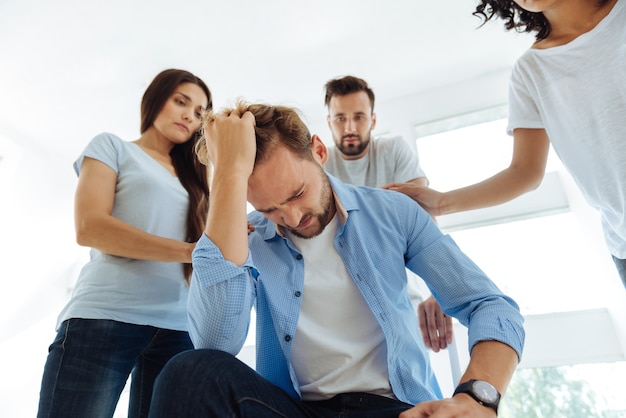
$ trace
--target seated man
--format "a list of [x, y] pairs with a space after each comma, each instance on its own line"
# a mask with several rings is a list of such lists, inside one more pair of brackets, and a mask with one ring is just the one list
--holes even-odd
[[[288, 107], [238, 104], [236, 108], [204, 117], [204, 140], [200, 142], [199, 155], [213, 164], [211, 199], [206, 229], [193, 254], [194, 273], [189, 294], [189, 328], [196, 349], [182, 354], [170, 361], [157, 380], [150, 417], [290, 417], [418, 417], [495, 417], [500, 394], [504, 391], [521, 356], [524, 338], [523, 319], [515, 302], [501, 292], [449, 237], [442, 234], [429, 215], [409, 198], [401, 193], [344, 184], [322, 170], [328, 153], [322, 139], [310, 133], [296, 112]], [[453, 316], [469, 328], [470, 362], [453, 397], [443, 399], [417, 328], [407, 289], [405, 266], [423, 278], [447, 315]], [[235, 357], [246, 340], [252, 307], [256, 307], [256, 372]], [[246, 200], [257, 210], [248, 217], [256, 229], [248, 235]]]

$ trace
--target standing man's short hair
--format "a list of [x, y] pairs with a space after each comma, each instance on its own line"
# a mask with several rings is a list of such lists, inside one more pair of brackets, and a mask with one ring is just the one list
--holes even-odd
[[344, 96], [353, 93], [364, 91], [369, 98], [371, 106], [372, 112], [374, 111], [375, 96], [373, 90], [371, 89], [366, 81], [360, 78], [352, 76], [346, 76], [344, 77], [330, 80], [325, 85], [325, 106], [329, 107], [332, 96]]

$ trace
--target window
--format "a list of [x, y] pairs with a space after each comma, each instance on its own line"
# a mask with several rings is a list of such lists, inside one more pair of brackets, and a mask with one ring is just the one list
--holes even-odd
[[626, 371], [626, 362], [618, 363], [600, 363], [569, 366], [519, 369], [509, 385], [508, 391], [501, 404], [498, 416], [505, 418], [538, 418], [542, 417], [561, 418], [626, 418], [626, 399], [623, 395], [623, 391], [618, 383], [622, 381]]

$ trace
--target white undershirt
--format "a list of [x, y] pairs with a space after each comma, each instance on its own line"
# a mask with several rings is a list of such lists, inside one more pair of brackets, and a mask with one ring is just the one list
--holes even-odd
[[393, 397], [388, 378], [386, 343], [381, 328], [346, 269], [334, 246], [333, 241], [339, 220], [336, 215], [320, 235], [309, 239], [289, 236], [304, 257], [304, 286], [302, 303], [292, 350], [292, 361], [300, 387], [303, 400], [318, 400], [327, 399], [339, 393], [364, 392]]

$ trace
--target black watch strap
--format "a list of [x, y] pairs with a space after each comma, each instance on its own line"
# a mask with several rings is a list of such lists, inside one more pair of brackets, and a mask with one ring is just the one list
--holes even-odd
[[464, 393], [470, 396], [480, 404], [486, 407], [492, 408], [497, 413], [501, 395], [493, 385], [485, 381], [473, 379], [460, 384], [455, 390], [453, 396], [460, 393]]

